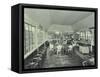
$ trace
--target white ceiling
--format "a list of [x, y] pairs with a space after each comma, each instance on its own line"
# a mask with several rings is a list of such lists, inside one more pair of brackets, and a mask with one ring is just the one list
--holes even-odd
[[65, 11], [53, 10], [54, 11], [50, 11], [51, 21], [51, 22], [55, 24], [68, 25], [72, 25], [77, 22], [81, 20], [90, 15], [91, 15], [91, 12], [86, 12], [82, 11], [84, 12], [76, 11]]
[[[31, 20], [33, 25], [35, 25], [34, 22], [35, 22], [40, 25], [43, 26], [44, 29], [48, 31], [52, 31], [56, 32], [54, 31], [65, 32], [71, 32], [79, 30], [84, 28], [85, 29], [86, 29], [88, 25], [89, 26], [93, 25], [94, 21], [93, 17], [94, 17], [93, 15], [91, 19], [91, 14], [92, 16], [93, 12], [76, 11], [64, 10], [56, 10], [40, 9], [33, 9], [29, 8], [31, 9], [27, 8], [26, 10], [26, 7], [24, 12], [26, 13], [24, 13], [26, 17], [27, 17]], [[93, 24], [92, 22], [93, 20]], [[84, 20], [85, 19], [87, 20]]]
[[[49, 20], [48, 24], [53, 24], [68, 25], [73, 25], [75, 23], [88, 16], [91, 15], [91, 12], [77, 11], [70, 11], [56, 10], [41, 9], [25, 9], [25, 13], [32, 19], [38, 21], [40, 21], [42, 23], [46, 23], [48, 19], [48, 22]], [[43, 21], [44, 20], [46, 21]]]

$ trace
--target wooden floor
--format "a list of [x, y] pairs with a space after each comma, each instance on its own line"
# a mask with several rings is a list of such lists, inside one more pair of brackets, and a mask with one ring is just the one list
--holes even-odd
[[[43, 64], [43, 67], [41, 68], [46, 68], [59, 67], [64, 67], [77, 66], [82, 66], [81, 61], [82, 61], [81, 58], [74, 53], [69, 54], [65, 55], [59, 55], [53, 54], [55, 55], [49, 55], [49, 53], [47, 53], [47, 58], [46, 56], [45, 60]], [[47, 52], [49, 52], [48, 50]]]

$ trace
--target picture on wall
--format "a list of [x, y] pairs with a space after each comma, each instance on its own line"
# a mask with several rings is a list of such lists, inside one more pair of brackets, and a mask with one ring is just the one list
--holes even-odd
[[55, 71], [81, 69], [92, 69], [97, 68], [98, 65], [97, 60], [97, 40], [98, 42], [97, 35], [97, 8], [91, 8], [77, 7], [57, 6], [44, 5], [26, 4], [17, 4], [19, 5], [12, 6], [12, 65], [12, 70], [17, 72], [19, 73], [36, 72]]
[[48, 68], [63, 67], [82, 66], [90, 66], [95, 65], [95, 46], [94, 42], [95, 42], [94, 36], [95, 24], [94, 20], [95, 16], [94, 12], [77, 11], [67, 10], [52, 10], [44, 9], [28, 8], [24, 8], [24, 65], [25, 69], [29, 69]]

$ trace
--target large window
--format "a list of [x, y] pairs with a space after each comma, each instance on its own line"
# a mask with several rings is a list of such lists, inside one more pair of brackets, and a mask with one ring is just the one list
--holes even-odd
[[46, 40], [47, 36], [45, 35], [47, 35], [45, 31], [45, 29], [44, 31], [40, 25], [35, 25], [35, 26], [25, 22], [24, 25], [24, 54], [26, 58], [29, 54], [31, 54], [35, 49], [39, 49], [37, 48], [42, 44], [44, 44], [42, 43]]
[[91, 30], [87, 30], [85, 31], [81, 31], [80, 34], [80, 39], [83, 41], [85, 41], [90, 44], [93, 39], [94, 39], [94, 35], [93, 32], [89, 31]]
[[28, 53], [29, 52], [34, 48], [35, 48], [35, 27], [27, 23], [23, 24], [25, 25], [24, 28], [25, 29], [24, 32], [24, 54]]
[[38, 28], [37, 31], [37, 35], [38, 45], [42, 43], [43, 41], [43, 31], [42, 30]]

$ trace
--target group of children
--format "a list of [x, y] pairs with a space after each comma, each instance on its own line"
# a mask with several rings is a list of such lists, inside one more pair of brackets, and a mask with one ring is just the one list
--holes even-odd
[[62, 40], [57, 40], [55, 43], [52, 41], [49, 42], [49, 52], [51, 52], [51, 54], [62, 55], [62, 54], [65, 55], [72, 52], [73, 51], [73, 47], [77, 45], [77, 42], [76, 41], [68, 40], [64, 40], [63, 42], [59, 42]]

